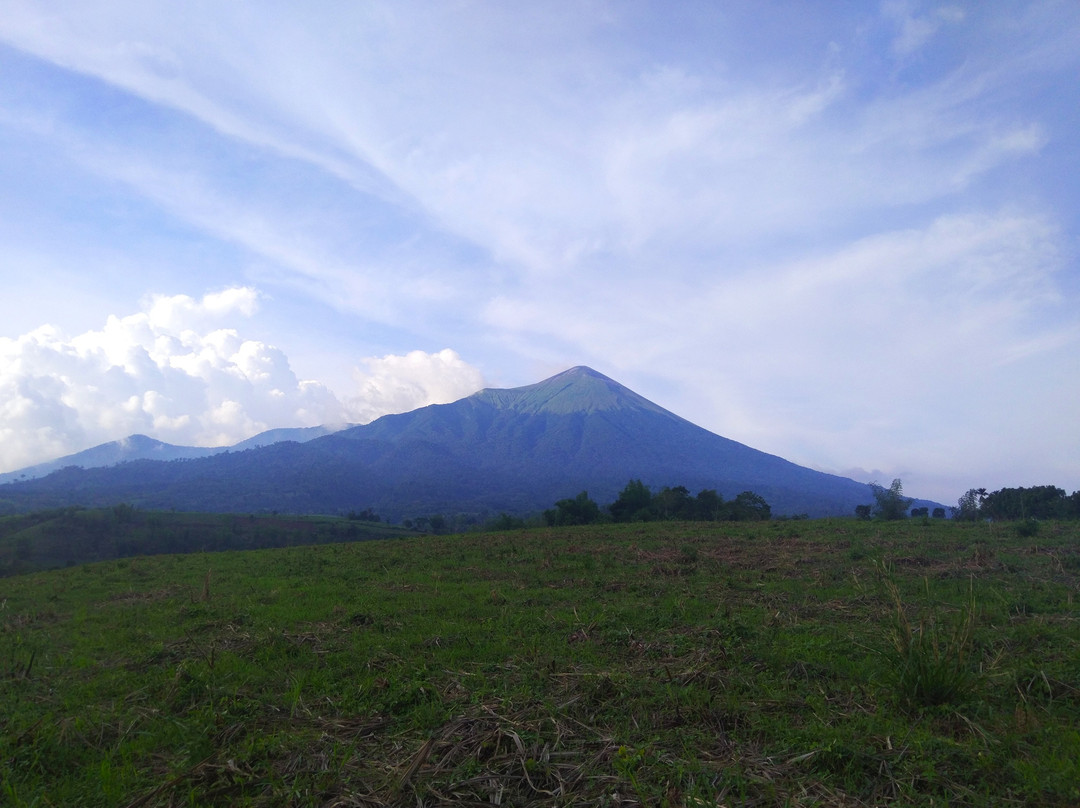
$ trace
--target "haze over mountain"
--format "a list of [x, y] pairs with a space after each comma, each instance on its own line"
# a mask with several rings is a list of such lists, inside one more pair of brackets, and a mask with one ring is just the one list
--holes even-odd
[[67, 468], [39, 479], [0, 486], [0, 502], [21, 509], [72, 504], [103, 505], [125, 502], [147, 508], [247, 512], [337, 513], [372, 508], [390, 520], [430, 514], [531, 514], [586, 489], [600, 503], [611, 502], [630, 479], [640, 479], [649, 486], [684, 485], [694, 491], [710, 487], [728, 499], [747, 489], [765, 497], [775, 514], [852, 515], [855, 506], [874, 501], [868, 485], [802, 467], [700, 428], [587, 367], [576, 367], [536, 384], [510, 389], [486, 389], [458, 401], [389, 416], [299, 443], [294, 440], [171, 462], [141, 459], [105, 468]]

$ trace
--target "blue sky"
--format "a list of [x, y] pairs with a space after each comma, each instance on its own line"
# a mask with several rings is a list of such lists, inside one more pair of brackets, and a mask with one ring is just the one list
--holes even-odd
[[519, 386], [584, 363], [714, 432], [814, 468], [885, 483], [900, 476], [907, 492], [951, 503], [967, 488], [1047, 484], [1080, 489], [1080, 6], [1074, 2], [556, 2], [532, 4], [461, 2], [29, 2], [0, 1], [0, 424], [0, 472], [139, 432], [181, 444], [225, 445], [270, 427], [355, 422], [467, 395], [483, 386]]

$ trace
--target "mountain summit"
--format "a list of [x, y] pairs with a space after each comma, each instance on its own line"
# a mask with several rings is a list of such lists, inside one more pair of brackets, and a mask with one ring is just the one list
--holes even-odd
[[584, 366], [577, 366], [536, 384], [510, 389], [485, 389], [469, 397], [498, 409], [511, 411], [521, 414], [550, 414], [593, 413], [602, 411], [636, 409], [672, 415], [663, 409], [604, 375]]
[[682, 484], [691, 490], [714, 489], [727, 499], [748, 490], [765, 497], [775, 514], [851, 515], [856, 505], [874, 502], [867, 485], [808, 469], [715, 434], [685, 420], [588, 367], [575, 367], [541, 382], [513, 389], [486, 389], [458, 401], [383, 418], [300, 443], [288, 441], [173, 462], [141, 460], [95, 469], [67, 468], [46, 477], [0, 486], [0, 507], [26, 509], [76, 504], [105, 506], [124, 501], [145, 508], [245, 512], [339, 513], [370, 508], [391, 519], [437, 514], [473, 514], [481, 518], [499, 513], [532, 514], [585, 489], [600, 503], [612, 502], [630, 479], [639, 479], [655, 489]]

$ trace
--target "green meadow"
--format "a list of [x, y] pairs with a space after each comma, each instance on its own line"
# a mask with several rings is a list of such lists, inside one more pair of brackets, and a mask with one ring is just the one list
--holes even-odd
[[741, 523], [644, 523], [405, 538], [252, 551], [139, 556], [0, 579], [0, 804], [8, 806], [773, 806], [1076, 806], [1080, 795], [1080, 522], [1045, 522], [1032, 526], [928, 520], [869, 522], [836, 520]]

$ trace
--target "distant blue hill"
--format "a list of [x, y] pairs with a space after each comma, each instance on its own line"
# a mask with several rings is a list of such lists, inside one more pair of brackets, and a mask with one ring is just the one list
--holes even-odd
[[68, 468], [39, 479], [0, 486], [0, 500], [19, 510], [70, 504], [103, 505], [126, 502], [142, 507], [232, 512], [338, 513], [371, 508], [390, 520], [433, 514], [529, 514], [585, 490], [601, 505], [613, 501], [629, 480], [638, 478], [651, 487], [683, 485], [693, 491], [716, 488], [726, 500], [748, 489], [766, 498], [775, 514], [852, 515], [856, 505], [874, 503], [868, 485], [805, 468], [700, 428], [587, 367], [576, 367], [537, 384], [511, 389], [487, 389], [455, 402], [390, 416], [302, 442], [288, 441], [171, 462], [143, 459], [104, 468]]
[[0, 484], [45, 476], [66, 467], [75, 466], [83, 468], [92, 468], [108, 466], [132, 460], [145, 459], [168, 460], [205, 457], [225, 449], [179, 446], [165, 443], [144, 435], [135, 434], [124, 439], [102, 444], [77, 453], [14, 471], [0, 474]]
[[77, 453], [10, 472], [0, 473], [0, 484], [42, 477], [67, 467], [92, 468], [104, 467], [135, 460], [158, 460], [165, 461], [206, 457], [224, 452], [248, 449], [288, 440], [302, 442], [329, 434], [337, 430], [324, 426], [303, 428], [282, 428], [265, 431], [232, 446], [210, 448], [175, 445], [166, 443], [137, 433], [121, 440], [108, 442]]

